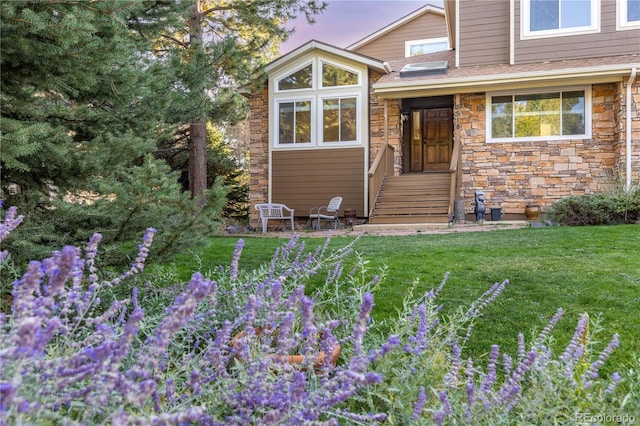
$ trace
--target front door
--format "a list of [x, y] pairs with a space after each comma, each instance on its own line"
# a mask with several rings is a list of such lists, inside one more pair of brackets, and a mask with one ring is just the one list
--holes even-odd
[[411, 147], [410, 151], [411, 163], [411, 172], [440, 170], [448, 170], [450, 165], [453, 135], [452, 108], [444, 107], [446, 108], [415, 108], [411, 109], [411, 119], [410, 123], [411, 133]]

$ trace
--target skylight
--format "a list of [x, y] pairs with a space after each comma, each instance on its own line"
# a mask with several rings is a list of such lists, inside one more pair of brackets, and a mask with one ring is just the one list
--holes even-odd
[[442, 74], [447, 72], [448, 66], [448, 61], [437, 61], [433, 62], [425, 62], [410, 64], [405, 65], [400, 72], [400, 77], [416, 76], [425, 75]]

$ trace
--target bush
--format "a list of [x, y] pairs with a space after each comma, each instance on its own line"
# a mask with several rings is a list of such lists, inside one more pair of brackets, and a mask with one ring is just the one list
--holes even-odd
[[[353, 244], [338, 250], [329, 250], [329, 242], [308, 254], [298, 236], [275, 252], [272, 263], [249, 273], [237, 269], [244, 242], [237, 243], [230, 265], [205, 276], [196, 272], [185, 286], [163, 286], [177, 294], [164, 313], [150, 307], [151, 299], [134, 287], [127, 298], [117, 297], [118, 292], [127, 293], [137, 274], [142, 271], [155, 230], [148, 229], [131, 269], [113, 279], [102, 279], [95, 263], [100, 235], [94, 235], [83, 251], [69, 245], [41, 262], [31, 261], [25, 274], [13, 285], [11, 314], [0, 316], [0, 421], [4, 424], [51, 423], [74, 424], [338, 424], [371, 424], [386, 420], [394, 424], [446, 423], [531, 424], [571, 421], [577, 413], [604, 413], [622, 416], [638, 412], [638, 372], [599, 377], [598, 372], [618, 343], [617, 335], [599, 351], [595, 336], [599, 331], [585, 314], [580, 319], [573, 338], [562, 355], [553, 355], [548, 344], [553, 326], [561, 316], [561, 310], [527, 347], [521, 335], [518, 354], [509, 357], [494, 346], [487, 360], [464, 359], [465, 343], [473, 331], [474, 321], [509, 282], [496, 283], [472, 305], [447, 318], [440, 318], [437, 297], [447, 278], [435, 290], [415, 297], [410, 289], [398, 317], [383, 325], [394, 333], [386, 338], [370, 317], [374, 292], [385, 274], [368, 279], [364, 261], [345, 274], [344, 261], [352, 255]], [[329, 353], [339, 344], [341, 348], [339, 363], [317, 362], [321, 353]], [[295, 351], [305, 356], [301, 366], [290, 365], [285, 356]], [[15, 211], [0, 229], [2, 238], [16, 225]], [[305, 283], [321, 281], [312, 295], [305, 294]], [[257, 326], [269, 331], [257, 340]], [[617, 385], [626, 380], [627, 396]]]
[[549, 219], [553, 222], [565, 225], [578, 226], [618, 224], [625, 223], [629, 224], [636, 223], [640, 220], [640, 187], [628, 192], [620, 191], [605, 194], [570, 196], [554, 203], [548, 215]]

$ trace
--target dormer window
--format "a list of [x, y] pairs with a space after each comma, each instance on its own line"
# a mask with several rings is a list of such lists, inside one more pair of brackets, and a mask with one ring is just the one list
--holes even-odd
[[600, 0], [521, 0], [522, 39], [549, 37], [595, 33], [600, 31]]

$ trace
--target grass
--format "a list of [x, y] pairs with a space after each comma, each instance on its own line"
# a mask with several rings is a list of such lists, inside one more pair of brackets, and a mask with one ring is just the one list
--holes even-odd
[[[395, 315], [406, 289], [415, 279], [419, 280], [419, 290], [426, 291], [438, 285], [447, 271], [452, 274], [440, 297], [444, 316], [461, 306], [467, 306], [495, 282], [510, 279], [510, 284], [502, 295], [490, 306], [477, 324], [467, 350], [469, 355], [479, 357], [488, 352], [492, 344], [499, 344], [503, 350], [515, 353], [518, 331], [530, 339], [533, 332], [539, 332], [560, 306], [566, 313], [553, 334], [557, 339], [556, 350], [563, 348], [571, 337], [580, 313], [587, 312], [593, 318], [599, 317], [606, 330], [602, 335], [601, 347], [605, 346], [613, 333], [620, 333], [621, 346], [610, 360], [614, 364], [624, 363], [640, 353], [640, 225], [534, 228], [486, 232], [401, 236], [363, 236], [356, 245], [356, 249], [368, 263], [371, 276], [382, 266], [387, 266], [387, 277], [375, 298], [374, 318], [380, 321]], [[177, 257], [163, 268], [172, 269], [180, 280], [185, 280], [196, 270], [204, 272], [229, 263], [237, 237], [211, 238], [207, 246]], [[275, 249], [289, 238], [250, 238], [246, 240], [240, 264], [240, 268], [253, 269], [270, 260]], [[309, 250], [324, 243], [324, 239], [303, 237]], [[347, 237], [335, 237], [331, 243], [332, 247], [340, 247], [352, 240]]]

